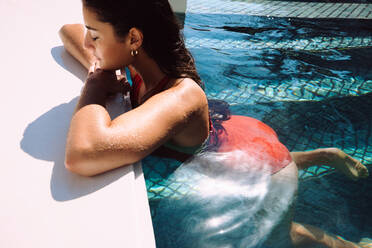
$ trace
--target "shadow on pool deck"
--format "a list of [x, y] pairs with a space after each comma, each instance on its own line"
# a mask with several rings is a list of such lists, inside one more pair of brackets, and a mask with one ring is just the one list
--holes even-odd
[[87, 73], [87, 70], [74, 58], [67, 52], [63, 46], [58, 46], [51, 49], [51, 54], [55, 61], [62, 67], [66, 70], [74, 75], [78, 78], [83, 82], [85, 81]]
[[[69, 102], [60, 105], [53, 108], [30, 123], [25, 130], [20, 145], [21, 149], [35, 158], [48, 161], [54, 161], [54, 165], [50, 185], [52, 197], [57, 201], [66, 201], [78, 198], [96, 191], [110, 184], [130, 172], [130, 167], [124, 167], [93, 177], [83, 177], [70, 172], [65, 169], [64, 162], [66, 138], [70, 122], [73, 112], [78, 100], [78, 96]], [[58, 64], [82, 80], [85, 80], [86, 70], [61, 47], [56, 47], [51, 50], [51, 54]]]
[[64, 165], [65, 145], [70, 120], [75, 106], [77, 102], [77, 98], [74, 99], [68, 103], [62, 104], [52, 109], [36, 119], [28, 125], [24, 132], [23, 138], [21, 142], [21, 147], [25, 152], [38, 159], [49, 161], [54, 161], [54, 165], [50, 185], [52, 197], [57, 201], [66, 201], [81, 197], [94, 192], [108, 185], [117, 180], [129, 172], [129, 167], [119, 169], [93, 177], [83, 177], [70, 172], [66, 170]]

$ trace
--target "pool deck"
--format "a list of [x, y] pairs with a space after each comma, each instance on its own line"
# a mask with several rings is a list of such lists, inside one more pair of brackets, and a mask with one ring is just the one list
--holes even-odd
[[252, 0], [233, 0], [229, 1], [217, 0], [218, 1], [206, 0], [202, 1], [198, 0], [188, 0], [188, 13], [223, 14], [234, 14], [260, 16], [298, 18], [329, 18], [352, 19], [372, 19], [372, 4], [358, 3], [340, 3], [318, 2], [285, 1]]
[[155, 248], [155, 243], [145, 184], [140, 164], [130, 165], [92, 178], [79, 176], [66, 170], [64, 166], [65, 141], [70, 120], [87, 73], [85, 69], [65, 51], [58, 36], [58, 30], [64, 23], [82, 23], [81, 1], [71, 0], [53, 2], [45, 0], [35, 2], [10, 0], [0, 2], [0, 32], [4, 34], [0, 43], [2, 81], [4, 93], [0, 99], [0, 111], [3, 117], [1, 127], [0, 189], [1, 201], [0, 226], [0, 247], [9, 248], [63, 248], [67, 247], [92, 248], [104, 247], [117, 248], [121, 247], [148, 248]]

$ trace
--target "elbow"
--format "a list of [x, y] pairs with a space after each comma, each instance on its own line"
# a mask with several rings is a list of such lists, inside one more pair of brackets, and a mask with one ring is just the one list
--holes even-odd
[[59, 34], [65, 34], [72, 31], [74, 28], [75, 30], [78, 25], [80, 28], [81, 24], [64, 24], [59, 30]]
[[77, 175], [88, 177], [94, 176], [97, 174], [88, 171], [84, 165], [80, 162], [72, 160], [68, 158], [66, 158], [65, 161], [65, 168], [69, 171], [75, 174], [79, 174]]
[[66, 151], [64, 164], [66, 169], [71, 172], [78, 175], [88, 177], [92, 177], [117, 168], [120, 167], [132, 164], [135, 162], [140, 161], [138, 160], [134, 161], [132, 156], [126, 157], [126, 159], [116, 160], [118, 161], [112, 159], [113, 155], [105, 156], [99, 153], [91, 147], [90, 148], [86, 147], [85, 148], [71, 147], [67, 146]]
[[63, 25], [59, 30], [58, 33], [61, 39], [64, 40], [65, 37], [68, 32], [69, 28], [70, 30], [70, 25], [72, 24], [67, 24]]
[[83, 176], [89, 177], [99, 174], [92, 171], [92, 164], [90, 160], [89, 161], [87, 153], [82, 150], [74, 150], [68, 149], [67, 151], [66, 149], [65, 162], [65, 168], [69, 171], [76, 174]]
[[84, 33], [84, 26], [81, 24], [65, 24], [59, 29], [58, 33], [62, 41], [64, 42], [68, 39], [74, 34], [80, 33]]

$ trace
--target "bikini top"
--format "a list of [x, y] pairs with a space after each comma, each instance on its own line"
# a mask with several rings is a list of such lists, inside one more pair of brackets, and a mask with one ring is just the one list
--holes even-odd
[[[210, 134], [206, 141], [199, 145], [190, 147], [186, 147], [175, 144], [171, 141], [165, 143], [153, 153], [154, 155], [171, 158], [181, 161], [185, 161], [193, 155], [201, 151], [204, 146], [210, 139], [211, 135]], [[132, 107], [134, 108], [139, 106], [139, 92], [143, 81], [139, 74], [135, 74], [132, 78], [133, 83], [131, 89], [130, 96]], [[145, 100], [154, 95], [160, 92], [165, 89], [170, 80], [169, 76], [165, 76], [156, 86], [149, 95], [145, 94], [144, 97]], [[213, 127], [211, 120], [210, 121], [210, 133], [212, 133]]]

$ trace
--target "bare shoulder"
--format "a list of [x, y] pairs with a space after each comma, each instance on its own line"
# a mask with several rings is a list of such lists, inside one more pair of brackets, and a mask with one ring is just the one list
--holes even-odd
[[202, 88], [193, 80], [189, 78], [184, 78], [180, 79], [175, 79], [175, 83], [169, 88], [149, 98], [142, 104], [125, 115], [126, 116], [132, 115], [136, 117], [135, 119], [139, 119], [143, 117], [150, 118], [150, 116], [155, 119], [160, 119], [155, 122], [157, 123], [162, 122], [168, 127], [175, 125], [176, 123], [185, 124], [190, 118], [194, 119], [196, 117], [204, 116], [207, 111], [208, 113], [208, 105], [207, 98]]
[[174, 99], [168, 102], [173, 102], [172, 106], [168, 109], [169, 115], [173, 115], [174, 121], [180, 124], [174, 131], [171, 140], [176, 144], [183, 146], [193, 146], [203, 143], [208, 136], [209, 132], [209, 115], [207, 98], [202, 88], [193, 80], [189, 78], [175, 80], [175, 84], [170, 89], [165, 91], [164, 93], [169, 92], [169, 93], [174, 92]]
[[173, 136], [188, 131], [193, 133], [192, 137], [205, 137], [203, 130], [208, 130], [209, 117], [208, 112], [208, 105], [207, 98], [202, 88], [193, 80], [188, 78], [176, 79], [176, 82], [169, 89], [165, 90], [160, 93], [153, 96], [147, 100], [141, 105], [133, 110], [131, 114], [137, 117], [132, 119], [139, 120], [143, 118], [147, 119], [146, 123], [157, 123], [158, 132], [166, 131], [169, 135]]
[[188, 103], [189, 107], [197, 109], [202, 108], [204, 108], [207, 103], [207, 98], [204, 91], [195, 81], [190, 78], [185, 78], [181, 79], [177, 79], [175, 84], [174, 85], [170, 90], [174, 92], [175, 95], [176, 93], [177, 98], [184, 103]]

